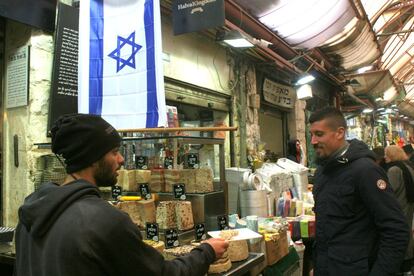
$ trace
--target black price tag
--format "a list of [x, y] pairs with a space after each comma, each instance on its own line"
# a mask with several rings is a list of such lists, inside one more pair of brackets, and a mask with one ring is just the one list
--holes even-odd
[[198, 154], [191, 154], [191, 153], [186, 155], [186, 162], [187, 168], [192, 168], [196, 169], [200, 167], [199, 166]]
[[112, 197], [115, 201], [116, 200], [118, 199], [118, 195], [119, 197], [122, 193], [122, 187], [118, 186], [119, 185], [116, 185], [112, 186], [112, 191], [111, 189]]
[[144, 183], [146, 184], [140, 184], [140, 189], [141, 197], [146, 200], [147, 200], [151, 199], [151, 195], [148, 184]]
[[141, 169], [145, 170], [148, 169], [148, 158], [145, 156], [136, 156], [135, 163], [136, 163], [136, 167], [137, 169]]
[[206, 239], [205, 226], [204, 224], [200, 223], [201, 224], [196, 224], [195, 227], [195, 240], [198, 241], [204, 240]]
[[158, 224], [156, 223], [146, 223], [146, 237], [148, 240], [159, 241], [159, 237]]
[[174, 184], [173, 187], [174, 196], [176, 199], [185, 200], [186, 200], [185, 187], [185, 185], [181, 183], [179, 184]]
[[227, 217], [224, 215], [222, 216], [218, 216], [217, 218], [218, 226], [219, 230], [225, 230], [229, 229], [227, 221]]
[[169, 157], [165, 157], [164, 162], [164, 168], [171, 169], [173, 168], [173, 164], [174, 160], [172, 156], [167, 156]]
[[179, 246], [178, 235], [177, 230], [175, 229], [169, 229], [165, 231], [165, 244], [166, 248], [176, 247]]

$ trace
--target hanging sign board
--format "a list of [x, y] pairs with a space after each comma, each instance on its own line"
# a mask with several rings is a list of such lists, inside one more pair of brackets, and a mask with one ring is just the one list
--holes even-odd
[[78, 33], [79, 9], [60, 3], [59, 2], [58, 7], [57, 28], [55, 34], [55, 45], [53, 70], [51, 94], [48, 123], [48, 130], [50, 130], [51, 126], [59, 116], [71, 113], [77, 113], [78, 77]]
[[10, 108], [22, 106], [26, 106], [28, 103], [29, 67], [29, 46], [23, 46], [23, 47], [12, 50], [7, 53], [6, 68], [6, 108]]
[[270, 80], [265, 78], [263, 85], [263, 97], [265, 101], [269, 103], [280, 107], [292, 109], [294, 106], [296, 98], [295, 91], [292, 87], [283, 85]]
[[175, 0], [172, 4], [174, 34], [177, 35], [192, 32], [200, 31], [205, 29], [223, 26], [225, 18], [224, 0], [203, 0], [199, 1], [189, 0]]

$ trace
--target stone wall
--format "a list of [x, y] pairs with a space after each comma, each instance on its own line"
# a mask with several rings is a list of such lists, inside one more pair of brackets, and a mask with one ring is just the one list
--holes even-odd
[[[13, 108], [4, 110], [3, 127], [3, 221], [4, 225], [14, 226], [17, 222], [17, 213], [18, 207], [22, 204], [25, 197], [34, 190], [34, 179], [35, 157], [43, 153], [32, 144], [47, 141], [46, 132], [49, 92], [50, 94], [51, 71], [53, 51], [52, 35], [46, 34], [39, 30], [33, 29], [23, 24], [8, 20], [6, 24], [6, 35], [5, 56], [16, 48], [24, 46], [30, 46], [29, 91], [29, 99], [28, 106]], [[19, 166], [15, 168], [14, 161], [13, 138], [16, 134], [19, 140]], [[3, 103], [5, 99], [5, 93], [3, 93]]]

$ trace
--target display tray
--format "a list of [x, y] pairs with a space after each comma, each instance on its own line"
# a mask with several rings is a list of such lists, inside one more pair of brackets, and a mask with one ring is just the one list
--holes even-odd
[[264, 258], [264, 253], [249, 253], [249, 257], [246, 260], [237, 262], [232, 262], [232, 266], [231, 266], [230, 270], [227, 271], [223, 273], [217, 274], [207, 274], [210, 276], [234, 276], [243, 275], [257, 265], [263, 261], [264, 261], [265, 257]]

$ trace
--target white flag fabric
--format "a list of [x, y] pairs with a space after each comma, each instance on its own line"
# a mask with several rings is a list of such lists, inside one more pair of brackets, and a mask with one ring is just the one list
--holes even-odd
[[166, 126], [166, 109], [162, 65], [161, 25], [159, 0], [82, 0], [80, 4], [79, 37], [78, 105], [78, 112], [83, 113], [100, 115], [117, 129], [149, 128], [153, 127]]

